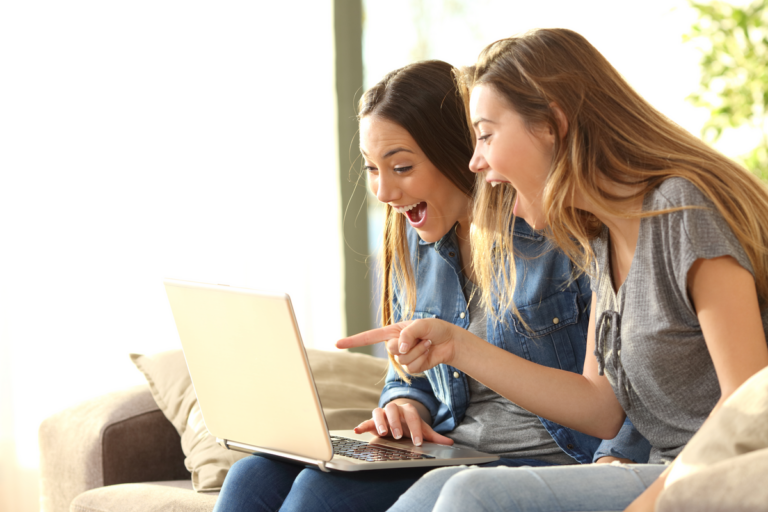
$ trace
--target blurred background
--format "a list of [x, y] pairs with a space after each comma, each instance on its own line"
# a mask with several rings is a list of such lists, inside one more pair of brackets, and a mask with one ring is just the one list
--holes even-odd
[[366, 190], [357, 148], [355, 106], [362, 92], [389, 71], [416, 60], [437, 58], [458, 65], [471, 65], [482, 48], [494, 40], [537, 27], [568, 27], [585, 35], [645, 98], [670, 118], [765, 178], [768, 174], [766, 115], [768, 51], [766, 1], [693, 4], [683, 0], [526, 2], [515, 0], [301, 0], [290, 3], [145, 1], [129, 2], [10, 0], [0, 3], [0, 366], [0, 511], [38, 511], [37, 428], [44, 418], [80, 401], [145, 380], [129, 361], [128, 353], [152, 353], [180, 347], [162, 284], [165, 276], [291, 293], [306, 346], [331, 350], [337, 338], [375, 326], [378, 308], [374, 266], [381, 236], [382, 210]]

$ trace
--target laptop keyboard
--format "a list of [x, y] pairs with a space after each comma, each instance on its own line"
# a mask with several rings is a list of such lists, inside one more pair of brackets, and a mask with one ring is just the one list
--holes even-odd
[[331, 436], [332, 443], [335, 454], [349, 457], [364, 461], [374, 462], [385, 461], [397, 461], [427, 459], [433, 459], [434, 457], [408, 450], [375, 445], [349, 438], [335, 436]]

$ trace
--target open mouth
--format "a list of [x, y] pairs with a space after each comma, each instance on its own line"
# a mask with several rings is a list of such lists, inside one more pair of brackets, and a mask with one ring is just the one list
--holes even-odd
[[427, 212], [427, 202], [420, 202], [412, 208], [406, 212], [409, 221], [414, 228], [417, 228], [422, 226], [426, 220]]
[[423, 225], [426, 219], [427, 203], [425, 202], [421, 202], [410, 205], [400, 206], [391, 205], [397, 212], [406, 215], [409, 221], [413, 227], [419, 227]]

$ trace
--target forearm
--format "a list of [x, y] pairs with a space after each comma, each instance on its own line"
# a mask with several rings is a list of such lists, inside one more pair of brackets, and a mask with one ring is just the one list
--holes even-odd
[[606, 439], [612, 438], [620, 431], [625, 415], [606, 379], [600, 376], [596, 382], [582, 375], [537, 364], [492, 345], [466, 331], [455, 330], [456, 334], [462, 338], [456, 341], [454, 355], [449, 363], [516, 404], [537, 415], [587, 434]]

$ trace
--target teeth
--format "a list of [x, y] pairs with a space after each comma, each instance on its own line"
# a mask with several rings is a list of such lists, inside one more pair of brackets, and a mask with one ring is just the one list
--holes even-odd
[[494, 188], [498, 185], [499, 185], [499, 182], [493, 181], [495, 182], [490, 182], [490, 183], [493, 189]]
[[419, 203], [407, 206], [398, 206], [390, 205], [399, 213], [404, 214], [417, 206], [418, 206]]

